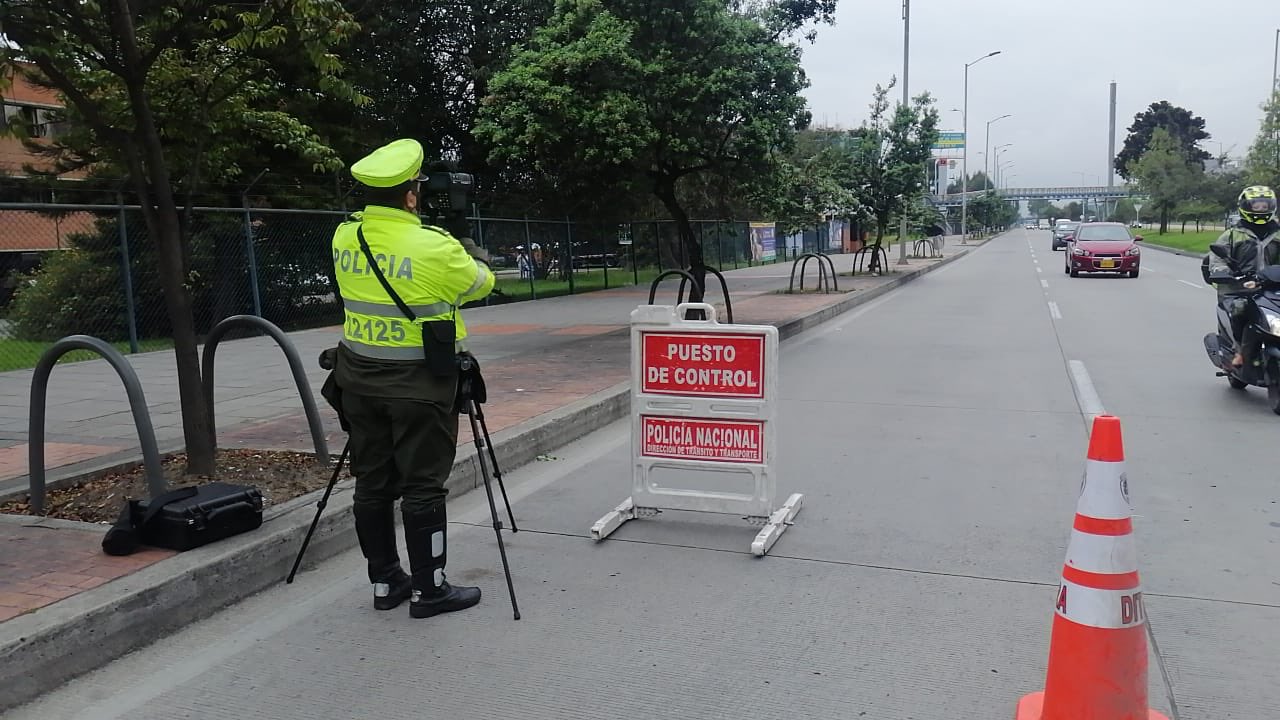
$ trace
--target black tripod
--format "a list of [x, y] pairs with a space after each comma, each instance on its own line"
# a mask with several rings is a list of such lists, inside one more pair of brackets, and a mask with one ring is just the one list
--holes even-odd
[[349, 443], [344, 447], [332, 476], [324, 493], [318, 504], [317, 510], [287, 578], [286, 583], [291, 584], [294, 579], [307, 548], [335, 485], [340, 475], [348, 456], [349, 450]]
[[481, 406], [487, 397], [478, 364], [469, 354], [458, 356], [460, 374], [458, 396], [460, 410], [468, 415], [477, 453], [477, 460], [484, 483], [513, 610], [515, 621], [521, 618], [515, 595], [512, 578], [501, 534], [502, 524], [499, 518], [491, 482], [489, 464], [499, 485], [513, 533], [518, 531]]
[[[504, 544], [501, 536], [502, 524], [499, 518], [491, 483], [489, 465], [501, 491], [513, 534], [518, 531], [481, 406], [486, 398], [483, 381], [478, 365], [470, 355], [460, 355], [457, 360], [460, 372], [457, 402], [459, 410], [468, 415], [477, 452], [477, 458], [487, 495], [515, 619], [519, 620], [520, 616]], [[292, 583], [311, 539], [347, 459], [349, 451], [349, 444], [344, 448], [326, 489], [318, 504], [316, 512], [286, 581]]]

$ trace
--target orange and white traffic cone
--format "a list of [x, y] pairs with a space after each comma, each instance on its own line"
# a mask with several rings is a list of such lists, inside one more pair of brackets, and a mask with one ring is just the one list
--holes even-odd
[[1118, 418], [1104, 415], [1094, 419], [1085, 474], [1056, 602], [1045, 690], [1027, 695], [1017, 705], [1015, 720], [1168, 720], [1147, 706], [1148, 660], [1145, 613], [1137, 565], [1120, 422]]

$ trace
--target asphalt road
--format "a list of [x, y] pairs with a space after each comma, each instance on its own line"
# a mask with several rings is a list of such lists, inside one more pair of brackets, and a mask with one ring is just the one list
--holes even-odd
[[303, 718], [444, 717], [467, 718], [867, 718], [888, 720], [1010, 717], [1019, 696], [1042, 687], [1055, 591], [1083, 470], [1089, 414], [1105, 410], [1122, 417], [1146, 605], [1159, 648], [1150, 664], [1150, 703], [1175, 720], [1280, 718], [1280, 568], [1280, 487], [1271, 461], [1280, 424], [1257, 389], [1239, 394], [1214, 375], [1199, 340], [1213, 323], [1213, 292], [1199, 284], [1197, 260], [1147, 251], [1140, 279], [1066, 278], [1046, 232], [1016, 230], [963, 259], [783, 346], [779, 494], [806, 493], [804, 509], [767, 559], [747, 554], [755, 529], [735, 519], [673, 513], [630, 523], [600, 545], [588, 540], [588, 527], [627, 494], [629, 457], [626, 424], [614, 424], [509, 477], [522, 531], [508, 542], [524, 619], [513, 623], [482, 492], [454, 504], [451, 543], [451, 580], [481, 584], [486, 598], [477, 610], [426, 621], [371, 610], [359, 554], [350, 553], [100, 670], [7, 717], [17, 719]]

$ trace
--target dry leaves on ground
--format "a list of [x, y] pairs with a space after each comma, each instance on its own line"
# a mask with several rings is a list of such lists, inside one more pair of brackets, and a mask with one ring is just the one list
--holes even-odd
[[[256, 487], [263, 495], [266, 506], [278, 504], [326, 486], [333, 472], [333, 464], [321, 465], [314, 456], [302, 453], [237, 449], [218, 450], [216, 476], [184, 476], [186, 457], [182, 453], [163, 459], [164, 473], [170, 488], [191, 485], [201, 485], [213, 480]], [[50, 517], [88, 522], [115, 522], [126, 499], [142, 499], [148, 496], [143, 467], [139, 466], [126, 472], [106, 474], [66, 488], [49, 491], [46, 498], [46, 514]], [[21, 500], [0, 503], [0, 513], [15, 514], [31, 514], [28, 501]], [[350, 477], [349, 470], [344, 469], [343, 477]]]

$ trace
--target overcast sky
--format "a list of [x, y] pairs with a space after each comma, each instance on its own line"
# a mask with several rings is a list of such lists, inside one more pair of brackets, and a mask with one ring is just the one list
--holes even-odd
[[[927, 89], [937, 100], [944, 130], [961, 130], [962, 108], [965, 64], [996, 49], [1002, 52], [969, 68], [969, 172], [980, 171], [987, 121], [1007, 113], [1013, 116], [991, 124], [991, 146], [1014, 143], [1000, 154], [1011, 186], [1056, 186], [1106, 183], [1109, 82], [1117, 82], [1116, 148], [1118, 153], [1134, 115], [1155, 101], [1168, 100], [1204, 118], [1211, 138], [1201, 146], [1216, 156], [1222, 149], [1235, 158], [1245, 154], [1257, 131], [1271, 76], [1276, 27], [1280, 27], [1280, 5], [1267, 2], [1180, 0], [1077, 0], [1058, 4], [1037, 0], [912, 0], [911, 5], [911, 47], [909, 89], [913, 96]], [[812, 84], [806, 94], [816, 122], [853, 127], [864, 121], [875, 84], [902, 74], [903, 28], [900, 0], [842, 0], [834, 27], [821, 27], [815, 44], [805, 46], [804, 65]]]

